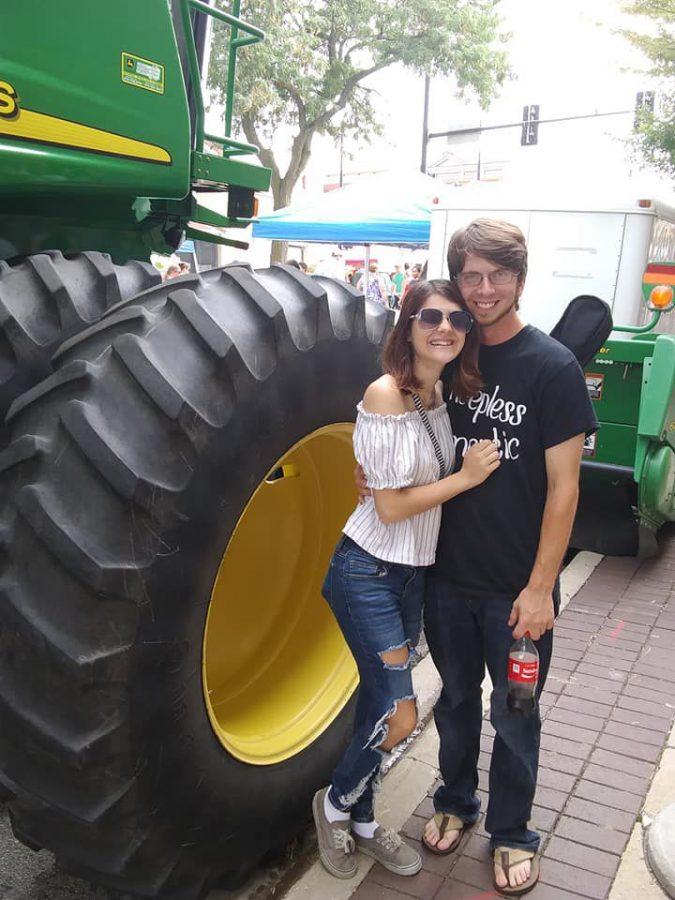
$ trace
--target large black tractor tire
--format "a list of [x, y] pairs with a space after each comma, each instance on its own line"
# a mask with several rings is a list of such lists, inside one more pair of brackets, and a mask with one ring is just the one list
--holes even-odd
[[[120, 307], [64, 345], [55, 356], [55, 372], [16, 401], [10, 409], [11, 442], [0, 456], [0, 555], [0, 783], [12, 795], [8, 805], [16, 835], [31, 847], [47, 847], [71, 873], [128, 895], [175, 900], [201, 899], [223, 874], [235, 880], [271, 849], [281, 848], [307, 822], [313, 792], [326, 782], [349, 737], [355, 696], [352, 687], [298, 753], [282, 739], [278, 759], [247, 760], [249, 731], [237, 721], [222, 721], [239, 743], [232, 753], [218, 736], [205, 700], [225, 670], [244, 698], [254, 673], [264, 686], [258, 701], [286, 716], [285, 699], [274, 700], [275, 691], [305, 689], [312, 678], [304, 659], [318, 663], [330, 649], [334, 624], [319, 591], [332, 546], [355, 499], [349, 429], [365, 385], [379, 373], [379, 353], [392, 321], [390, 313], [330, 279], [312, 279], [284, 266], [258, 272], [236, 265], [163, 285]], [[273, 518], [253, 513], [256, 489], [290, 493]], [[316, 441], [300, 447], [300, 463], [283, 463], [290, 449], [318, 431]], [[241, 581], [223, 585], [221, 576], [232, 555]], [[291, 499], [301, 484], [311, 484], [309, 508]], [[206, 693], [207, 635], [216, 673]], [[231, 551], [236, 542], [253, 527], [249, 550]], [[219, 600], [219, 622], [207, 623], [212, 595]], [[275, 647], [276, 634], [283, 635], [290, 653]], [[268, 678], [263, 668], [269, 657], [277, 667]], [[235, 715], [257, 712], [244, 702]]]
[[49, 251], [12, 262], [0, 261], [0, 423], [14, 399], [52, 372], [50, 357], [62, 342], [98, 320], [110, 307], [160, 283], [161, 277], [158, 271], [148, 263], [135, 261], [122, 266], [114, 265], [108, 255], [100, 252], [87, 252], [65, 257], [60, 251]]

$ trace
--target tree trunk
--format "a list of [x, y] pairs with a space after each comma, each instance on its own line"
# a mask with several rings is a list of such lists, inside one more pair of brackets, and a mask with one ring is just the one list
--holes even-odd
[[[311, 152], [311, 144], [316, 128], [304, 128], [300, 134], [295, 137], [293, 143], [290, 163], [286, 174], [282, 178], [271, 148], [263, 148], [256, 129], [254, 120], [249, 116], [243, 116], [242, 125], [246, 137], [249, 142], [260, 147], [259, 158], [263, 165], [268, 167], [272, 170], [271, 184], [274, 211], [290, 205], [293, 190], [302, 173], [305, 169], [309, 160]], [[271, 263], [282, 263], [286, 261], [288, 249], [288, 241], [273, 241], [271, 251]]]
[[[295, 180], [292, 184], [286, 175], [286, 177], [272, 180], [272, 190], [274, 202], [274, 211], [283, 208], [290, 204], [293, 189], [295, 185]], [[285, 263], [287, 258], [288, 250], [288, 241], [272, 241], [270, 264]]]
[[288, 249], [288, 241], [282, 241], [274, 240], [272, 243], [270, 259], [270, 264], [281, 263], [285, 263], [287, 259]]

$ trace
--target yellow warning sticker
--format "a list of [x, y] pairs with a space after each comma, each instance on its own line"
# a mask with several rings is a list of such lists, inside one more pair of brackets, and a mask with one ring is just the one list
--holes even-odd
[[165, 69], [162, 64], [148, 60], [127, 52], [122, 52], [121, 69], [121, 77], [123, 82], [132, 86], [156, 93], [163, 94], [165, 89]]

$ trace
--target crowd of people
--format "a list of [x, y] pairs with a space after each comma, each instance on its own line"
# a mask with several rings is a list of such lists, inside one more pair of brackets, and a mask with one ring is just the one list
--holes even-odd
[[[382, 271], [376, 261], [370, 261], [367, 280], [364, 266], [357, 267], [344, 264], [338, 254], [333, 253], [327, 260], [323, 260], [311, 267], [303, 260], [287, 259], [287, 264], [306, 274], [318, 274], [336, 278], [350, 284], [369, 298], [391, 309], [399, 310], [403, 299], [411, 285], [424, 278], [426, 274], [426, 264], [412, 263], [396, 264], [391, 272]], [[171, 257], [164, 266], [158, 266], [164, 281], [173, 279], [189, 273], [191, 268], [189, 263]]]
[[338, 254], [332, 252], [329, 257], [320, 261], [311, 269], [304, 261], [289, 259], [286, 263], [308, 274], [318, 274], [343, 280], [365, 294], [372, 300], [392, 309], [400, 309], [402, 300], [410, 286], [426, 276], [426, 264], [414, 263], [395, 264], [392, 272], [382, 271], [376, 261], [370, 261], [367, 279], [364, 266], [345, 265]]

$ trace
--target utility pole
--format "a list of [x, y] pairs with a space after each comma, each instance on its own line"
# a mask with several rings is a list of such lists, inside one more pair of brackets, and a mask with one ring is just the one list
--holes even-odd
[[421, 164], [421, 173], [427, 174], [427, 150], [429, 137], [428, 124], [429, 105], [430, 85], [430, 75], [425, 75], [424, 95], [423, 114], [422, 147]]
[[343, 185], [343, 153], [344, 131], [344, 126], [342, 124], [340, 134], [340, 156], [339, 179], [339, 187], [341, 188]]

